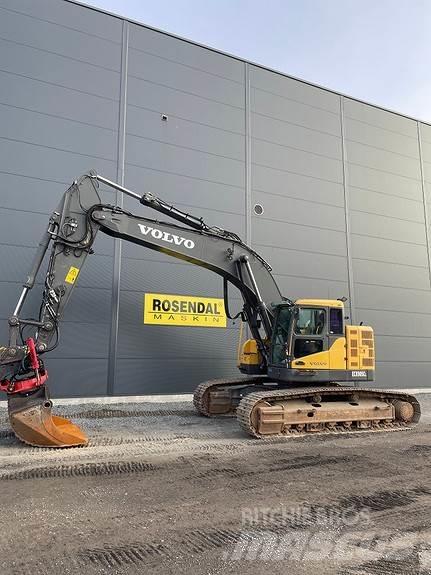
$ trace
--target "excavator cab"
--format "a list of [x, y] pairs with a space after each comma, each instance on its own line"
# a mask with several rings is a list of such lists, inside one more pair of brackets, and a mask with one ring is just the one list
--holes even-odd
[[[269, 352], [268, 375], [290, 383], [303, 383], [307, 377], [308, 384], [313, 382], [322, 383], [333, 382], [374, 381], [374, 336], [372, 328], [368, 326], [355, 326], [345, 325], [344, 300], [301, 299], [291, 303], [282, 303], [274, 306], [274, 319], [273, 330]], [[239, 369], [246, 374], [258, 374], [263, 359], [256, 340], [248, 340], [244, 345]]]

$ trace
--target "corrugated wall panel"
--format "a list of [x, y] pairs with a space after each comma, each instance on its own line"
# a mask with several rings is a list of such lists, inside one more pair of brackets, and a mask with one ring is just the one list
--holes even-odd
[[337, 297], [348, 295], [347, 254], [343, 177], [340, 102], [338, 96], [294, 80], [251, 66], [250, 71], [251, 95], [251, 119], [252, 205], [261, 204], [265, 210], [261, 216], [253, 214], [251, 235], [253, 245], [273, 266], [275, 276], [284, 294], [289, 297]]
[[[1, 196], [0, 223], [1, 264], [0, 289], [5, 296], [2, 300], [2, 321], [11, 313], [30, 265], [30, 259], [47, 224], [48, 214], [54, 210], [62, 194], [74, 178], [92, 168], [114, 179], [117, 165], [117, 136], [119, 116], [119, 86], [121, 55], [121, 22], [101, 15], [96, 28], [88, 25], [97, 16], [84, 8], [64, 2], [43, 1], [38, 3], [28, 2], [13, 3], [3, 0], [0, 4], [0, 69], [2, 89], [0, 93], [0, 173], [5, 192]], [[88, 264], [80, 276], [79, 285], [61, 327], [61, 345], [49, 355], [50, 384], [55, 395], [105, 394], [107, 389], [106, 368], [109, 345], [113, 259], [113, 239], [101, 236], [95, 243], [96, 255], [90, 256]], [[37, 285], [23, 312], [30, 317], [36, 315], [40, 304], [41, 285]], [[107, 35], [94, 33], [103, 21], [107, 24]], [[108, 192], [103, 198], [112, 203], [114, 195]]]
[[[7, 337], [6, 319], [13, 308], [47, 218], [72, 180], [91, 168], [115, 181], [123, 169], [118, 129], [125, 131], [125, 185], [137, 191], [151, 192], [211, 223], [241, 234], [271, 263], [282, 292], [289, 297], [353, 297], [356, 319], [374, 324], [377, 340], [379, 386], [428, 386], [431, 301], [430, 273], [431, 153], [431, 126], [394, 114], [133, 23], [127, 25], [129, 33], [123, 39], [123, 20], [64, 0], [0, 0], [0, 282], [1, 342]], [[53, 395], [91, 395], [107, 393], [109, 353], [117, 354], [114, 394], [190, 391], [202, 379], [235, 374], [238, 324], [221, 329], [143, 326], [143, 293], [157, 291], [222, 297], [222, 280], [210, 272], [125, 242], [118, 264], [120, 291], [113, 290], [114, 240], [100, 234], [65, 315], [60, 346], [48, 358]], [[25, 307], [29, 315], [36, 313], [41, 289], [39, 282]], [[118, 340], [116, 349], [111, 315], [117, 296], [119, 304]], [[124, 207], [151, 217], [151, 212], [126, 197]], [[239, 292], [232, 289], [231, 306], [236, 313], [240, 305]], [[103, 202], [115, 203], [117, 195], [103, 190]], [[125, 125], [120, 125], [120, 105], [126, 104]], [[265, 209], [261, 216], [252, 213], [257, 202]], [[127, 63], [127, 85], [120, 83]], [[128, 37], [128, 59], [122, 50]]]
[[[230, 229], [245, 236], [245, 131], [244, 64], [132, 24], [130, 30], [126, 125], [125, 183], [129, 187], [158, 195], [182, 209], [204, 218], [210, 224]], [[117, 370], [114, 393], [163, 393], [172, 390], [192, 390], [205, 372], [207, 378], [236, 373], [235, 363], [238, 329], [230, 322], [227, 330], [222, 329], [149, 326], [143, 325], [143, 293], [148, 292], [174, 293], [223, 297], [222, 280], [213, 273], [131, 244], [124, 244], [122, 256]], [[154, 218], [154, 213], [126, 197], [125, 207]], [[238, 294], [232, 291], [232, 308], [239, 308]], [[202, 358], [214, 368], [212, 373], [202, 365]], [[169, 118], [162, 120], [163, 114]]]
[[[372, 110], [369, 106], [345, 98], [344, 103], [347, 166], [349, 174], [353, 173], [349, 188], [351, 238], [357, 320], [373, 326], [376, 334], [378, 383], [396, 387], [405, 387], [406, 381], [394, 376], [396, 364], [401, 372], [412, 370], [412, 385], [426, 385], [426, 381], [420, 381], [422, 363], [430, 361], [426, 343], [431, 334], [428, 321], [431, 310], [431, 300], [427, 237], [424, 212], [420, 152], [416, 122], [389, 112]], [[372, 174], [372, 184], [366, 177], [360, 182], [361, 169], [363, 174]]]

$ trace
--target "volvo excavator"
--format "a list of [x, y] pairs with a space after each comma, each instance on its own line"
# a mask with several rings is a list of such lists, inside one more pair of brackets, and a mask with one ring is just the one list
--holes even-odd
[[[242, 297], [242, 309], [238, 315], [248, 325], [250, 338], [242, 346], [239, 368], [243, 376], [237, 379], [211, 380], [199, 385], [194, 394], [194, 405], [199, 413], [206, 416], [235, 414], [241, 427], [250, 435], [258, 438], [275, 436], [290, 437], [307, 434], [400, 430], [412, 427], [420, 420], [420, 407], [416, 398], [406, 393], [370, 388], [375, 369], [374, 338], [372, 327], [362, 325], [345, 325], [344, 299], [301, 299], [294, 301], [282, 296], [266, 261], [234, 233], [205, 223], [202, 219], [183, 212], [150, 193], [138, 194], [92, 171], [73, 182], [50, 217], [15, 309], [9, 320], [9, 345], [0, 348], [0, 389], [7, 393], [9, 421], [16, 436], [27, 444], [44, 447], [86, 446], [88, 438], [80, 428], [68, 420], [53, 414], [47, 386], [47, 371], [43, 357], [57, 346], [59, 341], [59, 324], [86, 260], [93, 252], [93, 245], [99, 231], [204, 268], [222, 277], [226, 315], [231, 318], [228, 303], [228, 285], [236, 286]], [[118, 206], [102, 203], [99, 194], [100, 183], [121, 192], [169, 219], [164, 221], [133, 214]], [[25, 319], [21, 313], [27, 295], [33, 287], [47, 252], [49, 254], [38, 318]], [[30, 328], [33, 336], [25, 339], [24, 333]]]

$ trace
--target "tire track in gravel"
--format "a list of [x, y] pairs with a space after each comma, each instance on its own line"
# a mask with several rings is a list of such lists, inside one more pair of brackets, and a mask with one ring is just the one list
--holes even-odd
[[163, 409], [141, 410], [104, 409], [86, 410], [77, 411], [75, 412], [57, 410], [55, 411], [60, 415], [72, 419], [103, 419], [120, 418], [143, 417], [163, 417], [167, 416], [188, 417], [201, 418], [194, 409]]
[[360, 496], [351, 496], [341, 499], [340, 504], [346, 508], [352, 508], [358, 510], [366, 508], [372, 511], [387, 511], [392, 509], [409, 505], [415, 502], [419, 497], [431, 495], [431, 489], [422, 487], [417, 487], [409, 489], [392, 491], [382, 491]]
[[123, 462], [78, 463], [67, 465], [57, 465], [31, 468], [26, 470], [5, 472], [0, 474], [0, 481], [9, 481], [13, 480], [18, 481], [22, 480], [35, 479], [65, 478], [70, 477], [86, 477], [123, 474], [142, 473], [155, 471], [161, 467], [152, 463], [137, 461], [125, 461]]
[[318, 466], [348, 463], [351, 458], [347, 456], [340, 456], [324, 457], [319, 455], [315, 456], [306, 456], [294, 457], [287, 459], [280, 459], [275, 463], [264, 465], [257, 469], [248, 470], [229, 468], [212, 469], [199, 474], [190, 476], [190, 480], [207, 480], [224, 474], [232, 478], [237, 478], [241, 479], [247, 477], [269, 473], [274, 473], [284, 471], [296, 470]]
[[[173, 530], [164, 534], [164, 541], [135, 542], [130, 544], [125, 543], [119, 546], [106, 546], [102, 548], [90, 548], [79, 551], [77, 559], [83, 567], [121, 568], [126, 565], [146, 566], [155, 561], [161, 562], [173, 560], [190, 553], [201, 554], [218, 549], [227, 549], [240, 541], [251, 539], [260, 533], [269, 533], [284, 536], [288, 530], [308, 529], [315, 528], [317, 514], [322, 514], [322, 508], [330, 518], [342, 517], [346, 507], [356, 506], [360, 510], [363, 503], [369, 503], [372, 513], [407, 505], [422, 495], [428, 494], [429, 490], [418, 487], [413, 489], [399, 490], [391, 499], [390, 492], [383, 491], [359, 498], [340, 498], [331, 504], [310, 506], [308, 514], [287, 516], [282, 514], [273, 516], [270, 523], [253, 524], [249, 529], [237, 523], [227, 522], [219, 527]], [[348, 570], [340, 571], [338, 575], [358, 575], [364, 573], [371, 575], [391, 575], [398, 573], [417, 575], [422, 572], [406, 570], [399, 561], [384, 558], [377, 561], [368, 562]], [[136, 531], [147, 524], [147, 520], [141, 516], [127, 518]], [[408, 555], [406, 566], [417, 566], [417, 554]], [[231, 468], [218, 469], [219, 474], [236, 475], [237, 471]]]
[[149, 564], [158, 561], [169, 560], [177, 556], [192, 553], [203, 553], [211, 550], [223, 548], [236, 542], [241, 537], [241, 529], [217, 528], [206, 529], [202, 528], [173, 533], [168, 543], [155, 542], [126, 544], [119, 546], [105, 546], [101, 548], [91, 548], [80, 551], [77, 555], [78, 562], [84, 567], [92, 566], [108, 568], [121, 567], [132, 564], [136, 565]]
[[418, 551], [405, 548], [398, 558], [384, 557], [374, 561], [369, 561], [353, 567], [340, 571], [337, 575], [392, 575], [396, 574], [409, 575], [429, 575], [430, 570], [421, 566], [420, 556]]

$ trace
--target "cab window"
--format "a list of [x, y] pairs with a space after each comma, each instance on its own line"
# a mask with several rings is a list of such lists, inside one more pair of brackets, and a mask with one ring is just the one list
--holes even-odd
[[299, 335], [323, 335], [326, 321], [326, 311], [322, 308], [299, 308], [295, 329], [295, 333]]
[[331, 308], [330, 311], [330, 334], [344, 334], [343, 323], [343, 309], [337, 308]]

